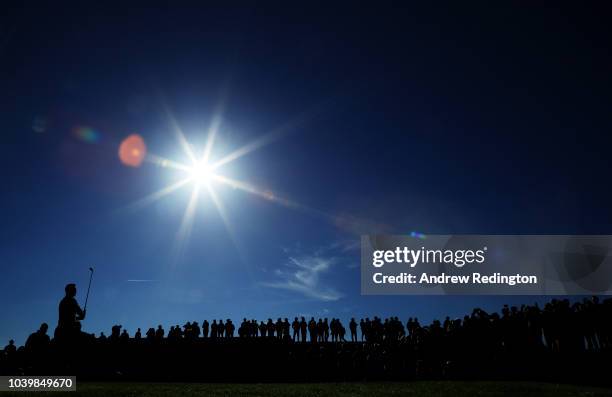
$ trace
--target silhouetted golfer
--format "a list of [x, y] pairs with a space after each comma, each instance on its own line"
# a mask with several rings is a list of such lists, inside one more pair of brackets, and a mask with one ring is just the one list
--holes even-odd
[[55, 331], [55, 338], [59, 340], [70, 342], [76, 340], [80, 334], [81, 328], [81, 320], [85, 319], [86, 311], [82, 310], [75, 299], [77, 292], [76, 286], [74, 283], [66, 284], [65, 291], [65, 296], [61, 301], [59, 305], [59, 316], [58, 325]]

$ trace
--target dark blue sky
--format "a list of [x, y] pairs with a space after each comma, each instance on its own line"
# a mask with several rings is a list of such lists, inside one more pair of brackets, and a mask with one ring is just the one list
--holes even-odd
[[[82, 303], [90, 265], [97, 267], [85, 330], [96, 333], [118, 322], [128, 329], [214, 318], [325, 316], [417, 315], [424, 320], [446, 315], [461, 315], [476, 305], [495, 310], [503, 303], [543, 301], [543, 297], [360, 297], [357, 241], [360, 234], [379, 232], [550, 234], [612, 233], [610, 170], [612, 61], [608, 9], [567, 8], [554, 4], [442, 4], [426, 8], [408, 3], [359, 8], [353, 3], [282, 7], [272, 4], [223, 7], [92, 5], [35, 6], [27, 3], [3, 10], [0, 20], [1, 164], [0, 233], [0, 308], [3, 314], [0, 342], [13, 336], [19, 343], [44, 320], [56, 326], [58, 302], [68, 281], [79, 283]], [[213, 158], [219, 158], [281, 127], [286, 131], [279, 139], [223, 167], [220, 172], [300, 203], [306, 210], [291, 209], [224, 185], [215, 187], [235, 234], [233, 241], [208, 194], [200, 196], [190, 236], [177, 244], [177, 235], [192, 188], [188, 186], [140, 209], [129, 205], [170, 183], [175, 173], [147, 162], [137, 169], [123, 166], [116, 155], [120, 143], [128, 134], [140, 133], [152, 153], [177, 161], [187, 161], [161, 104], [165, 101], [189, 141], [201, 148], [222, 97], [225, 103]]]

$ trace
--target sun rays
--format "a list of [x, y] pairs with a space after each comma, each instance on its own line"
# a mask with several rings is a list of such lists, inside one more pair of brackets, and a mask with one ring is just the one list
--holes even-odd
[[171, 129], [176, 138], [183, 155], [181, 159], [170, 159], [148, 152], [143, 161], [177, 173], [179, 177], [163, 188], [146, 196], [126, 207], [128, 209], [137, 209], [154, 203], [182, 189], [190, 188], [191, 191], [177, 231], [172, 251], [173, 255], [172, 261], [174, 265], [179, 261], [193, 229], [199, 203], [204, 200], [208, 200], [217, 212], [228, 234], [239, 252], [240, 245], [222, 196], [215, 188], [219, 186], [229, 187], [282, 207], [301, 212], [321, 219], [336, 227], [352, 233], [362, 229], [364, 224], [369, 224], [366, 220], [351, 216], [339, 214], [332, 214], [309, 207], [279, 193], [223, 174], [224, 167], [242, 158], [246, 155], [262, 148], [295, 131], [320, 114], [328, 107], [329, 103], [325, 103], [301, 114], [279, 127], [259, 136], [254, 140], [226, 154], [215, 151], [215, 143], [221, 131], [223, 104], [218, 106], [206, 132], [206, 140], [200, 148], [191, 144], [167, 105], [162, 101], [163, 108]]
[[[204, 145], [200, 148], [196, 147], [190, 143], [168, 106], [163, 106], [171, 129], [183, 154], [182, 160], [170, 159], [148, 152], [145, 161], [161, 168], [176, 171], [180, 175], [179, 179], [131, 204], [127, 209], [137, 209], [154, 203], [179, 190], [189, 188], [191, 191], [177, 231], [173, 248], [173, 262], [178, 262], [190, 237], [196, 218], [197, 209], [200, 201], [208, 199], [217, 212], [234, 244], [238, 246], [238, 241], [222, 196], [217, 190], [217, 186], [224, 185], [284, 207], [303, 210], [308, 209], [292, 200], [282, 197], [268, 189], [258, 187], [250, 183], [231, 178], [223, 174], [223, 167], [240, 159], [244, 156], [273, 142], [289, 131], [291, 126], [296, 127], [298, 123], [291, 123], [261, 136], [253, 141], [225, 155], [215, 152], [215, 144], [221, 128], [221, 109], [217, 109], [217, 114], [213, 117], [207, 132], [207, 137]], [[221, 159], [211, 162], [212, 158]]]

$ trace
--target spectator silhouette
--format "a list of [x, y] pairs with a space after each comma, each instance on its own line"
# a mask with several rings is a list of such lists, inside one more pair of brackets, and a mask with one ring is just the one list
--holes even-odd
[[323, 336], [325, 341], [327, 342], [329, 339], [329, 325], [328, 320], [329, 319], [325, 318], [323, 324]]
[[277, 339], [281, 339], [283, 335], [283, 324], [281, 318], [278, 318], [276, 322], [275, 327], [276, 335]]
[[161, 325], [158, 325], [158, 327], [155, 331], [155, 338], [157, 341], [161, 341], [163, 339], [165, 332]]
[[50, 339], [47, 334], [48, 328], [48, 323], [42, 323], [38, 331], [31, 334], [27, 339], [25, 345], [26, 349], [31, 352], [36, 353], [41, 353], [46, 351], [49, 347], [50, 343]]
[[198, 322], [194, 321], [192, 324], [192, 335], [194, 340], [196, 340], [200, 337], [201, 331], [200, 326], [199, 326]]
[[235, 327], [231, 319], [227, 319], [225, 325], [225, 337], [228, 338], [232, 338], [234, 337]]
[[293, 322], [292, 322], [291, 326], [293, 330], [293, 341], [296, 342], [299, 340], [300, 322], [298, 321], [298, 317], [295, 317]]
[[111, 329], [111, 334], [109, 338], [111, 343], [115, 343], [119, 342], [121, 331], [121, 325], [114, 325]]
[[209, 334], [209, 322], [206, 320], [204, 320], [202, 324], [202, 330], [203, 338], [208, 338]]
[[302, 343], [306, 342], [307, 328], [307, 324], [304, 317], [301, 317], [300, 325], [301, 341]]
[[218, 326], [215, 319], [213, 319], [211, 326], [211, 332], [210, 336], [212, 339], [216, 339], [217, 335], [217, 330]]
[[318, 327], [317, 323], [314, 318], [315, 317], [311, 317], [311, 319], [308, 324], [308, 329], [310, 336], [311, 343], [316, 343], [318, 339]]
[[354, 318], [351, 318], [351, 320], [349, 324], [349, 328], [351, 333], [351, 340], [352, 342], [356, 342], [358, 341], [357, 336], [357, 324]]
[[120, 339], [120, 341], [121, 343], [126, 344], [128, 341], [129, 343], [129, 335], [126, 329], [125, 328], [121, 334]]
[[225, 329], [225, 325], [222, 319], [220, 319], [217, 325], [217, 336], [218, 338], [222, 338], [224, 337]]
[[323, 342], [324, 334], [324, 328], [323, 321], [320, 317], [319, 319], [316, 326], [317, 332], [317, 341], [319, 342]]
[[13, 339], [9, 340], [9, 344], [5, 346], [4, 351], [7, 355], [11, 355], [15, 353], [16, 353], [17, 350], [15, 344]]
[[267, 334], [269, 338], [270, 338], [274, 337], [275, 333], [275, 327], [274, 323], [270, 317], [266, 325]]

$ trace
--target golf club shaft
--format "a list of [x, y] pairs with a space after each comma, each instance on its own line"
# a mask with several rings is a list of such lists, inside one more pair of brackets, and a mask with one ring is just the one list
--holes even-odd
[[86, 298], [84, 306], [84, 310], [86, 310], [87, 306], [88, 298], [90, 290], [93, 274], [93, 268], [90, 268], [90, 278], [88, 287], [87, 291]]

